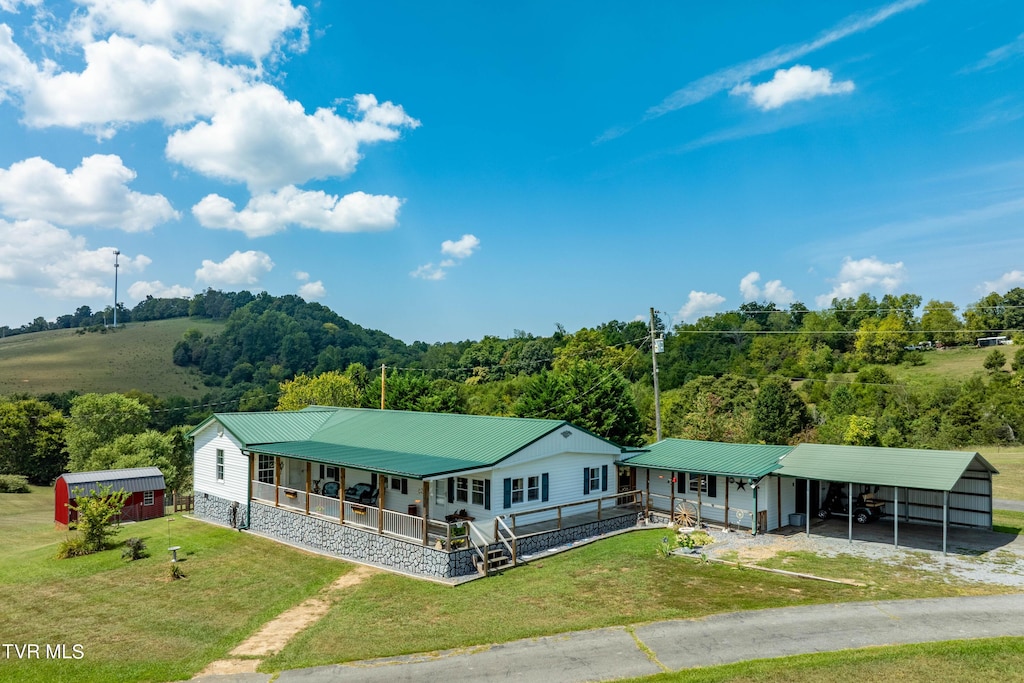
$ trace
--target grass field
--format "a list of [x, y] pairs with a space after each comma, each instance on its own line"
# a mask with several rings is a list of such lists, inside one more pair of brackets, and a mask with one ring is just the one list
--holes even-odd
[[976, 450], [998, 470], [999, 474], [993, 477], [993, 498], [1024, 501], [1024, 449], [1017, 447], [1011, 448], [988, 446], [981, 446], [969, 448], [964, 450]]
[[187, 329], [195, 327], [205, 334], [215, 333], [223, 327], [223, 323], [200, 319], [176, 319], [128, 324], [115, 331], [78, 334], [76, 330], [57, 330], [0, 338], [0, 395], [24, 392], [35, 395], [51, 392], [61, 393], [71, 389], [87, 392], [122, 392], [134, 389], [159, 396], [177, 395], [189, 398], [200, 396], [208, 390], [201, 382], [198, 374], [173, 365], [171, 353], [175, 344]]
[[[34, 488], [31, 494], [0, 494], [0, 632], [3, 642], [82, 645], [83, 660], [4, 661], [0, 669], [0, 681], [125, 681], [186, 679], [219, 658], [277, 614], [314, 594], [353, 566], [300, 551], [273, 542], [177, 516], [124, 526], [118, 538], [144, 537], [153, 556], [131, 563], [121, 560], [118, 549], [74, 560], [54, 560], [56, 545], [66, 535], [52, 527], [52, 489]], [[786, 559], [786, 569], [861, 581], [866, 587], [824, 583], [659, 556], [656, 550], [664, 531], [655, 529], [620, 535], [483, 580], [453, 588], [386, 573], [375, 574], [345, 592], [324, 619], [294, 639], [280, 654], [263, 662], [265, 671], [497, 642], [574, 630], [759, 608], [841, 601], [1001, 593], [1006, 587], [968, 583], [902, 566], [875, 565], [862, 559], [798, 556]], [[186, 579], [169, 581], [168, 544], [180, 545]]]
[[[912, 387], [933, 389], [942, 382], [948, 380], [960, 382], [976, 374], [984, 375], [988, 374], [983, 365], [985, 357], [991, 353], [992, 348], [959, 347], [955, 348], [922, 352], [923, 365], [917, 366], [902, 365], [894, 367], [886, 366], [895, 376], [899, 382], [904, 382]], [[1007, 364], [1005, 369], [1009, 370], [1009, 362], [1012, 358], [1016, 347], [1012, 346], [997, 347], [1007, 356]]]

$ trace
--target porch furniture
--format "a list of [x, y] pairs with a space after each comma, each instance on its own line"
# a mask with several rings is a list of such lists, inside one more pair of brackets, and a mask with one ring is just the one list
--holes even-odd
[[333, 481], [327, 481], [323, 486], [323, 495], [328, 497], [337, 498], [339, 497], [340, 483]]

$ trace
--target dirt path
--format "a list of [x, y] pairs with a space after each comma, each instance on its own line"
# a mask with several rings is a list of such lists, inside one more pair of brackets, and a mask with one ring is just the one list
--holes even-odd
[[360, 565], [339, 578], [319, 594], [284, 612], [266, 624], [253, 635], [230, 652], [230, 658], [213, 662], [195, 677], [227, 674], [254, 673], [263, 658], [278, 652], [297, 634], [322, 618], [339, 599], [343, 590], [359, 584], [366, 578], [378, 572], [375, 568]]

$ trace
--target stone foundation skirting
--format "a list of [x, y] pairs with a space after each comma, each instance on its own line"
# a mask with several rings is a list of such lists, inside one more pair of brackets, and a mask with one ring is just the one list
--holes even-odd
[[[440, 579], [453, 579], [476, 574], [476, 551], [470, 547], [449, 552], [415, 542], [384, 535], [312, 516], [308, 516], [253, 500], [248, 528], [253, 531], [291, 544], [338, 557], [392, 569], [405, 573]], [[634, 526], [637, 518], [634, 513], [563, 529], [544, 532], [517, 539], [517, 555], [521, 557]], [[208, 494], [196, 492], [194, 516], [224, 525], [245, 527], [246, 504], [238, 504], [232, 525], [232, 501]], [[497, 543], [489, 546], [484, 552], [491, 549], [504, 550], [504, 545]]]

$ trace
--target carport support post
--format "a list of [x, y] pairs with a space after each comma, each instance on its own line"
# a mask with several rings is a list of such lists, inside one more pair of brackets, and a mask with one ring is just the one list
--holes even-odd
[[809, 538], [810, 531], [811, 489], [811, 483], [810, 479], [806, 479], [806, 533]]
[[946, 556], [947, 552], [947, 542], [948, 520], [948, 513], [949, 491], [943, 491], [943, 524], [942, 547], [943, 556]]
[[848, 486], [848, 542], [852, 545], [852, 535], [854, 508], [853, 487], [853, 483], [849, 481]]
[[898, 548], [898, 509], [899, 505], [898, 496], [898, 486], [894, 486], [894, 548]]

